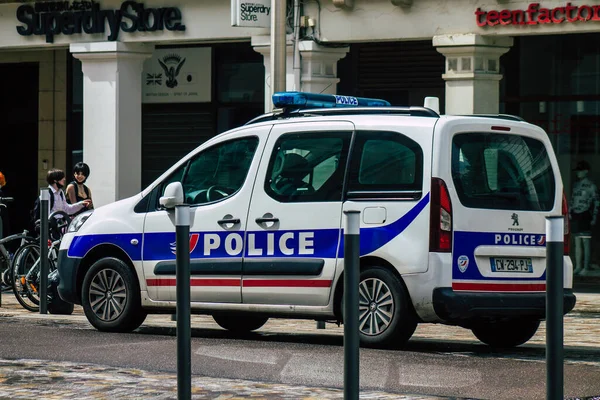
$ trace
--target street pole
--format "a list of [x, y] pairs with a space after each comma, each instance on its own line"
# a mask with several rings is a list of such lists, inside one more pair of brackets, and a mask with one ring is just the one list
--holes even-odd
[[346, 219], [344, 238], [344, 340], [344, 400], [359, 400], [359, 275], [360, 271], [359, 267], [360, 259], [360, 212], [353, 210], [344, 212]]
[[191, 327], [190, 304], [190, 264], [189, 243], [190, 221], [190, 209], [189, 205], [178, 205], [175, 209], [176, 237], [176, 311], [177, 359], [177, 368], [178, 400], [187, 400], [191, 399]]
[[270, 56], [271, 88], [271, 95], [276, 92], [286, 91], [286, 0], [271, 0], [271, 33], [270, 48], [271, 52]]
[[47, 300], [48, 272], [49, 267], [48, 264], [48, 247], [49, 225], [48, 216], [49, 218], [49, 203], [50, 197], [49, 188], [44, 188], [40, 190], [40, 274], [39, 297], [40, 305], [39, 310], [40, 314], [47, 314]]
[[547, 400], [554, 400], [563, 399], [564, 391], [564, 377], [563, 364], [564, 360], [563, 349], [563, 302], [564, 292], [563, 288], [564, 228], [564, 216], [552, 216], [546, 218], [546, 365], [547, 369], [546, 380]]

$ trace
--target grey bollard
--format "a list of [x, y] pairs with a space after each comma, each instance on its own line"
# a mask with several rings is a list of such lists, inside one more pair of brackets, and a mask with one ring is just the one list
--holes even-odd
[[560, 216], [546, 217], [546, 365], [547, 369], [546, 380], [547, 400], [554, 400], [564, 399], [564, 366], [563, 341], [564, 337], [563, 324], [564, 298], [563, 280], [564, 238], [564, 217]]
[[344, 400], [359, 400], [359, 309], [360, 239], [360, 211], [344, 211], [346, 218], [346, 222], [344, 236]]
[[191, 326], [190, 303], [190, 263], [189, 244], [190, 222], [190, 209], [189, 205], [177, 205], [175, 211], [176, 235], [176, 321], [177, 349], [177, 365], [178, 399], [183, 400], [187, 400], [191, 399]]
[[49, 188], [44, 188], [40, 190], [40, 276], [39, 295], [40, 301], [39, 314], [47, 314], [47, 310], [48, 306], [47, 302], [48, 298], [47, 293], [49, 268], [48, 263], [48, 247], [49, 227], [49, 223], [48, 219], [49, 215], [49, 203], [50, 197]]

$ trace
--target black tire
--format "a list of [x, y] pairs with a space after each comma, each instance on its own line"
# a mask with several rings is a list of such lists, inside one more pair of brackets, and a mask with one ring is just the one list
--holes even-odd
[[513, 320], [509, 321], [481, 323], [474, 326], [471, 329], [474, 335], [482, 342], [494, 348], [506, 348], [515, 347], [525, 343], [533, 337], [537, 331], [540, 324], [540, 320]]
[[218, 325], [227, 330], [237, 333], [247, 333], [256, 330], [260, 328], [268, 321], [268, 317], [253, 316], [243, 315], [213, 315], [213, 318]]
[[98, 330], [109, 332], [130, 332], [139, 327], [145, 320], [147, 313], [141, 306], [141, 296], [137, 278], [129, 266], [117, 258], [107, 257], [95, 262], [85, 276], [82, 289], [82, 304], [84, 312], [89, 322]]
[[[366, 347], [383, 348], [399, 348], [405, 345], [415, 331], [417, 324], [417, 318], [407, 291], [401, 281], [389, 270], [381, 267], [369, 267], [360, 273], [359, 290], [359, 337], [361, 345]], [[343, 298], [342, 300], [342, 313], [343, 311]]]
[[13, 292], [20, 305], [29, 311], [35, 312], [39, 310], [39, 294], [37, 291], [40, 285], [34, 285], [35, 289], [29, 287], [30, 284], [25, 277], [30, 270], [39, 259], [40, 255], [39, 245], [31, 243], [23, 246], [18, 249], [13, 258], [13, 263], [11, 267], [13, 284]]

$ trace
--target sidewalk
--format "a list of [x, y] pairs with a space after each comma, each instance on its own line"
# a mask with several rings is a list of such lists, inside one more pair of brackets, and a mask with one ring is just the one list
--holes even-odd
[[[177, 398], [177, 379], [175, 374], [162, 374], [134, 369], [126, 369], [96, 365], [36, 360], [0, 360], [0, 398], [42, 398], [52, 399], [75, 398], [114, 398], [173, 399]], [[309, 387], [194, 376], [192, 380], [193, 399], [235, 399], [251, 397], [255, 399], [343, 399], [343, 391], [339, 389]], [[600, 293], [577, 293], [577, 303], [575, 309], [564, 320], [565, 348], [597, 350], [600, 346]], [[76, 306], [72, 316], [43, 315], [26, 311], [17, 302], [11, 292], [2, 294], [2, 306], [0, 310], [0, 323], [5, 319], [51, 320], [61, 323], [90, 326], [86, 319], [80, 306]], [[468, 329], [430, 324], [420, 324], [412, 339], [424, 340], [449, 341], [474, 344], [479, 343]], [[343, 328], [328, 323], [326, 329], [317, 330], [315, 321], [279, 319], [271, 319], [260, 331], [279, 333], [299, 332], [326, 335], [343, 335]], [[361, 391], [360, 399], [440, 399], [434, 396], [406, 395], [376, 391]], [[149, 315], [143, 326], [175, 327], [176, 323], [167, 315]], [[192, 328], [220, 329], [210, 317], [192, 315]], [[536, 335], [528, 344], [545, 346], [545, 327], [543, 323]]]

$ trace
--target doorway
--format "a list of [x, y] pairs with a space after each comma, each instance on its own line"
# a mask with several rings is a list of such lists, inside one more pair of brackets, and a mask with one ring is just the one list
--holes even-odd
[[37, 63], [12, 63], [10, 64], [0, 64], [0, 76], [2, 91], [0, 95], [0, 136], [2, 153], [0, 157], [0, 170], [6, 177], [6, 186], [2, 188], [4, 197], [14, 197], [15, 201], [3, 210], [4, 236], [21, 231], [29, 226], [29, 212], [39, 191], [38, 184], [38, 78], [39, 68]]

